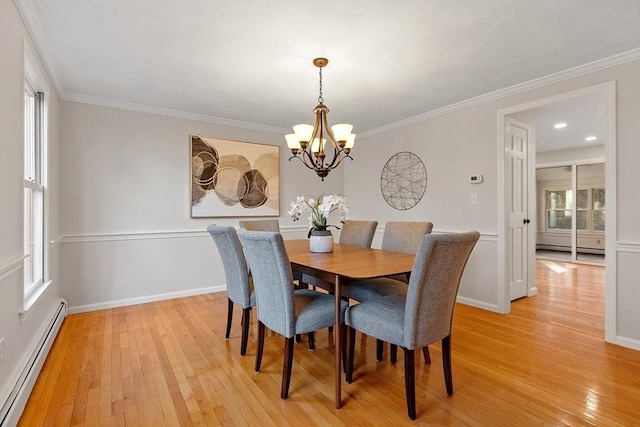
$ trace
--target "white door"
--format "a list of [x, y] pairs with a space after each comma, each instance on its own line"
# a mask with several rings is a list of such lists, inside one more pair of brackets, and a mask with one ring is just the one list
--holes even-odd
[[512, 300], [526, 296], [528, 287], [528, 262], [529, 258], [528, 241], [528, 230], [530, 222], [528, 212], [528, 152], [529, 138], [531, 134], [531, 128], [506, 116], [505, 121], [505, 132], [507, 167], [506, 173], [509, 177], [510, 186], [507, 201], [509, 208], [509, 230], [507, 254], [508, 262], [508, 277], [510, 288], [510, 299]]

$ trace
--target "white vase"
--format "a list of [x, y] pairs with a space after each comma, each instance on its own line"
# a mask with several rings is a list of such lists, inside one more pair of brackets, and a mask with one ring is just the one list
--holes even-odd
[[328, 253], [333, 251], [333, 236], [329, 230], [321, 231], [315, 230], [311, 232], [310, 239], [310, 251], [316, 253]]

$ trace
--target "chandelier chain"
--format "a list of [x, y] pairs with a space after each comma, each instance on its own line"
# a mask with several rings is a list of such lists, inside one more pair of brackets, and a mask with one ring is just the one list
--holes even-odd
[[322, 91], [322, 67], [319, 67], [319, 93], [318, 102], [321, 104], [325, 103], [324, 102]]

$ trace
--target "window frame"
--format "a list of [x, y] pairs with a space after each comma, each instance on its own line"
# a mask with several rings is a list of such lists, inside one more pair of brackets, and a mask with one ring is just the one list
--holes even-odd
[[[43, 285], [45, 277], [44, 249], [45, 245], [44, 220], [44, 198], [45, 188], [43, 182], [43, 128], [44, 94], [35, 90], [29, 79], [25, 79], [24, 92], [25, 96], [24, 145], [24, 205], [24, 291], [25, 299], [29, 300], [32, 294]], [[26, 102], [29, 96], [30, 102]]]
[[[24, 195], [27, 189], [36, 191], [38, 195], [38, 232], [37, 241], [39, 245], [39, 257], [37, 261], [41, 270], [39, 280], [27, 282], [24, 278], [27, 274], [28, 262], [25, 254], [23, 262], [23, 276], [22, 309], [19, 313], [20, 322], [24, 321], [40, 298], [52, 282], [49, 269], [48, 219], [48, 110], [50, 87], [45, 85], [44, 74], [36, 65], [37, 60], [29, 45], [25, 44], [24, 69], [24, 97], [29, 89], [37, 98], [35, 112], [38, 126], [34, 126], [34, 135], [37, 139], [37, 154], [34, 171], [34, 177], [27, 176], [26, 159], [22, 158], [23, 178], [23, 209], [27, 208]], [[26, 117], [23, 117], [23, 156], [25, 156], [26, 132]], [[23, 210], [23, 228], [27, 217], [27, 212]], [[24, 246], [23, 251], [26, 253], [28, 242], [23, 242]], [[24, 241], [27, 233], [26, 229], [23, 229], [23, 237]], [[26, 105], [23, 105], [23, 114], [26, 114]]]
[[571, 234], [572, 228], [549, 228], [549, 214], [553, 211], [564, 212], [569, 211], [573, 216], [573, 204], [576, 204], [575, 210], [577, 215], [578, 212], [587, 212], [587, 229], [576, 229], [577, 233], [582, 234], [604, 235], [605, 230], [595, 230], [594, 225], [595, 221], [594, 217], [596, 211], [606, 212], [606, 207], [601, 209], [595, 209], [593, 201], [594, 199], [593, 194], [594, 190], [604, 190], [604, 188], [596, 185], [590, 185], [578, 188], [577, 192], [587, 190], [587, 209], [577, 207], [577, 197], [571, 197], [571, 205], [560, 208], [549, 208], [550, 193], [555, 192], [560, 192], [564, 191], [573, 193], [571, 188], [564, 186], [552, 186], [544, 189], [544, 210], [545, 214], [544, 218], [544, 232], [551, 233], [562, 233]]

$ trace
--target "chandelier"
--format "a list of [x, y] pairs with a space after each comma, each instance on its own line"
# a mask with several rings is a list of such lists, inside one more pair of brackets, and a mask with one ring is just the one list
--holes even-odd
[[339, 124], [329, 127], [327, 120], [328, 107], [324, 103], [322, 92], [322, 68], [328, 64], [328, 58], [315, 58], [312, 63], [319, 68], [319, 90], [318, 105], [314, 108], [315, 120], [314, 125], [300, 124], [293, 126], [294, 133], [285, 135], [287, 144], [293, 155], [288, 159], [299, 158], [307, 168], [314, 170], [323, 182], [329, 171], [335, 168], [346, 158], [352, 159], [350, 152], [354, 144], [355, 134], [351, 133], [353, 126], [349, 124]]

